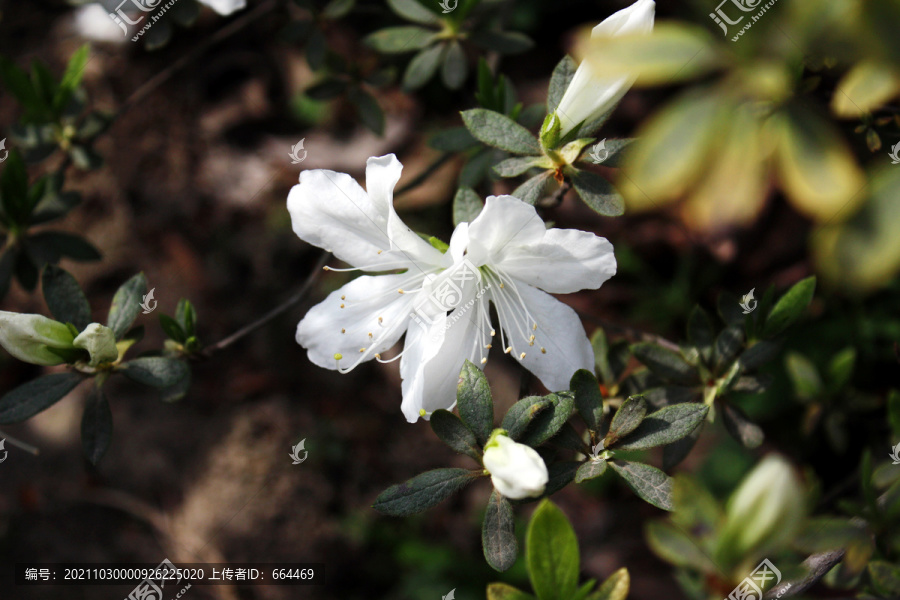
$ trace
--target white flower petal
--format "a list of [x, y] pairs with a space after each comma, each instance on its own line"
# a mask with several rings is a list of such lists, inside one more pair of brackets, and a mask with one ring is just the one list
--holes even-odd
[[66, 325], [38, 314], [23, 314], [4, 311], [0, 311], [0, 345], [15, 358], [32, 364], [48, 366], [60, 364], [66, 361], [51, 349], [71, 350], [74, 337]]
[[569, 293], [584, 289], [596, 289], [616, 273], [616, 261], [611, 243], [604, 238], [580, 230], [555, 228], [546, 231], [544, 237], [538, 242], [527, 246], [510, 248], [504, 251], [502, 261], [496, 264], [506, 275], [552, 293]]
[[[514, 358], [537, 377], [551, 391], [567, 390], [573, 373], [580, 369], [592, 370], [594, 363], [593, 350], [580, 320], [573, 309], [546, 293], [523, 282], [515, 282], [514, 285], [506, 284], [502, 290], [494, 284], [489, 293], [496, 307], [505, 336], [504, 341]], [[523, 305], [534, 322], [524, 317]], [[535, 340], [530, 340], [531, 335], [535, 336]]]
[[468, 258], [476, 267], [502, 260], [504, 251], [511, 247], [527, 245], [538, 241], [544, 236], [546, 226], [533, 207], [512, 196], [489, 196], [481, 213], [468, 225], [467, 232], [469, 241], [468, 248]]
[[231, 14], [246, 7], [246, 0], [199, 0], [199, 2], [208, 6], [221, 15], [226, 16]]
[[[361, 359], [366, 360], [393, 347], [409, 326], [411, 307], [416, 294], [401, 294], [397, 291], [407, 284], [409, 288], [418, 287], [417, 277], [410, 274], [395, 275], [361, 276], [330, 294], [324, 301], [310, 309], [298, 326], [296, 334], [297, 342], [307, 349], [310, 361], [321, 367], [331, 369], [348, 368]], [[335, 354], [343, 355], [340, 361], [335, 359]]]

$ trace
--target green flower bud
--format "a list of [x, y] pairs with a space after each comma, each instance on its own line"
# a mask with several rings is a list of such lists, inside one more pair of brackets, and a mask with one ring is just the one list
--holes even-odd
[[77, 348], [87, 350], [90, 355], [90, 366], [96, 366], [102, 363], [112, 362], [118, 359], [119, 353], [116, 345], [115, 334], [111, 329], [98, 323], [90, 323], [74, 340], [72, 345]]
[[561, 123], [559, 118], [555, 112], [547, 115], [542, 125], [540, 132], [540, 142], [543, 148], [550, 150], [555, 149], [559, 142], [560, 138], [560, 129]]
[[[0, 345], [16, 358], [28, 363], [47, 366], [64, 363], [66, 351], [73, 349], [73, 334], [65, 324], [52, 320], [41, 315], [0, 311]], [[55, 348], [62, 352], [54, 352]]]

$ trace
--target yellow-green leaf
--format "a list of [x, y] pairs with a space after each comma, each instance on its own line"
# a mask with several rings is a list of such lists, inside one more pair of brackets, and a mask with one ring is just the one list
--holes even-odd
[[900, 94], [900, 74], [889, 65], [873, 61], [863, 61], [854, 66], [844, 77], [840, 82], [834, 94], [831, 105], [833, 112], [840, 117], [859, 117], [878, 108], [893, 97]]

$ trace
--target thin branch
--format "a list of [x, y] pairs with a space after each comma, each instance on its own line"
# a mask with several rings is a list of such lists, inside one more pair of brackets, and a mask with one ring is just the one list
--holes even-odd
[[313, 284], [325, 265], [332, 256], [330, 252], [324, 252], [317, 261], [312, 270], [298, 291], [286, 301], [275, 308], [262, 317], [220, 341], [205, 348], [202, 353], [205, 358], [230, 346], [242, 338], [267, 324], [306, 298]]
[[38, 448], [15, 438], [4, 432], [0, 430], [0, 438], [3, 438], [13, 446], [17, 447], [33, 455], [37, 456], [40, 452]]
[[771, 600], [778, 598], [794, 596], [807, 590], [820, 580], [827, 572], [843, 559], [845, 553], [844, 549], [840, 549], [811, 555], [801, 564], [808, 570], [807, 574], [800, 578], [792, 581], [785, 581], [769, 590], [764, 596], [764, 600]]
[[436, 171], [440, 168], [454, 156], [453, 153], [443, 153], [424, 170], [412, 180], [394, 192], [395, 197], [410, 191], [423, 183]]

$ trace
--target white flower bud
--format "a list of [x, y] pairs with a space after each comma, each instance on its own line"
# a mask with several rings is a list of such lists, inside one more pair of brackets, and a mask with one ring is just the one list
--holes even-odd
[[[618, 78], [596, 77], [587, 61], [583, 61], [579, 66], [560, 102], [556, 111], [561, 123], [560, 137], [564, 137], [575, 127], [581, 123], [593, 121], [614, 107], [634, 83], [635, 77], [626, 75]], [[639, 0], [630, 6], [615, 13], [593, 28], [591, 38], [618, 36], [641, 33], [650, 33], [653, 27], [655, 12], [655, 2], [651, 0]]]
[[81, 348], [88, 351], [91, 356], [90, 365], [95, 366], [105, 362], [112, 362], [118, 359], [118, 351], [116, 344], [115, 335], [111, 329], [98, 323], [90, 323], [74, 340], [72, 345], [77, 348]]
[[502, 429], [495, 429], [484, 448], [483, 465], [490, 473], [494, 487], [504, 496], [511, 499], [518, 499], [541, 496], [549, 479], [547, 467], [538, 453], [529, 446], [515, 442], [509, 438], [506, 431]]
[[73, 346], [73, 334], [66, 325], [38, 314], [25, 314], [0, 311], [0, 345], [16, 358], [25, 362], [45, 366], [61, 364], [67, 361], [59, 354], [51, 349], [71, 350]]

